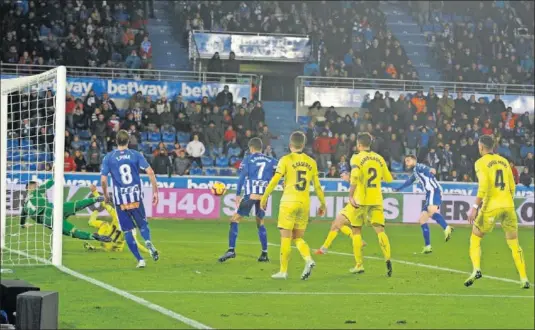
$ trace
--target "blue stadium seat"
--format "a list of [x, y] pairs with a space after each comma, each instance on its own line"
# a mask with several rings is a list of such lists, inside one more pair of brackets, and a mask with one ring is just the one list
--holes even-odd
[[89, 140], [91, 137], [91, 133], [87, 130], [81, 130], [78, 134], [80, 138], [81, 139], [85, 140]]
[[231, 158], [230, 156], [230, 165], [233, 166], [236, 162], [240, 161], [240, 158], [236, 156], [232, 156]]
[[223, 155], [223, 148], [221, 147], [215, 147], [210, 150], [211, 155], [214, 157], [218, 157]]
[[176, 140], [176, 134], [168, 132], [164, 132], [162, 138], [163, 142], [170, 143], [174, 143]]
[[122, 120], [124, 120], [126, 118], [128, 111], [127, 109], [118, 109], [116, 113], [118, 117]]
[[213, 166], [214, 164], [214, 162], [212, 158], [207, 156], [203, 156], [202, 158], [202, 162], [203, 166]]
[[197, 162], [192, 162], [191, 164], [191, 168], [198, 168], [199, 166]]
[[51, 162], [53, 159], [53, 154], [51, 153], [45, 153], [41, 152], [36, 154], [36, 162]]
[[299, 116], [298, 119], [298, 124], [302, 126], [307, 126], [311, 120], [311, 118], [307, 116]]
[[241, 148], [237, 147], [238, 148], [230, 148], [227, 153], [229, 157], [234, 156], [239, 156], [241, 153], [242, 152]]
[[173, 151], [175, 149], [174, 144], [175, 143], [167, 143], [166, 146], [166, 148], [168, 151], [169, 152]]
[[179, 132], [177, 134], [177, 141], [180, 143], [188, 143], [190, 140], [190, 135], [189, 133]]
[[185, 142], [187, 143], [180, 142], [182, 143], [179, 143], [182, 148], [185, 149], [187, 148], [187, 144], [189, 143]]
[[18, 171], [23, 170], [23, 166], [19, 163], [18, 164], [14, 164], [11, 169], [14, 171]]
[[205, 171], [205, 175], [210, 176], [217, 176], [218, 174], [218, 170], [214, 168], [206, 168]]
[[399, 162], [393, 161], [391, 163], [391, 168], [392, 172], [403, 172], [403, 164]]
[[161, 134], [158, 132], [153, 132], [149, 133], [149, 141], [152, 142], [160, 142], [161, 140]]
[[141, 143], [140, 146], [140, 148], [144, 154], [150, 154], [152, 149], [151, 150], [151, 145], [148, 143]]
[[9, 139], [7, 142], [8, 149], [16, 148], [19, 147], [19, 140], [17, 139]]
[[30, 152], [25, 152], [23, 153], [22, 153], [21, 157], [21, 161], [25, 162], [29, 162], [30, 161], [30, 157], [34, 154]]
[[29, 153], [29, 158], [28, 158], [30, 163], [34, 163], [38, 161], [38, 155], [39, 154], [31, 152], [33, 153]]
[[87, 151], [88, 150], [90, 146], [90, 141], [88, 140], [84, 140], [86, 141], [81, 141], [81, 148], [83, 152]]
[[8, 151], [7, 158], [8, 162], [9, 161], [19, 162], [21, 158], [21, 156], [20, 152], [16, 151]]
[[37, 171], [38, 169], [38, 167], [36, 163], [31, 163], [30, 165], [29, 163], [28, 170], [31, 171]]
[[25, 147], [29, 147], [33, 144], [32, 143], [30, 139], [22, 139], [20, 142], [20, 146], [24, 148]]
[[409, 175], [405, 173], [398, 173], [400, 174], [396, 174], [395, 177], [396, 180], [405, 180], [409, 179]]
[[223, 156], [224, 157], [219, 157], [216, 159], [215, 166], [220, 167], [228, 167], [229, 165], [229, 160], [228, 158]]
[[149, 140], [149, 132], [144, 131], [140, 133], [141, 138], [142, 142], [143, 140], [144, 142]]
[[222, 168], [220, 171], [220, 175], [223, 176], [233, 176], [234, 174], [233, 170], [230, 168]]
[[201, 168], [197, 167], [192, 167], [190, 170], [190, 175], [202, 175], [202, 171], [203, 172]]

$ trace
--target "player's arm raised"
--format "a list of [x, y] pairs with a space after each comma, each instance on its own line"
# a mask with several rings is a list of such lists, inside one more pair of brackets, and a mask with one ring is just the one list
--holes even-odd
[[477, 212], [481, 205], [483, 200], [488, 192], [488, 186], [489, 182], [484, 168], [480, 167], [482, 166], [476, 162], [475, 167], [476, 174], [478, 181], [478, 190], [476, 199], [469, 212], [468, 216], [468, 220], [471, 225], [474, 222]]
[[265, 190], [261, 200], [260, 202], [260, 206], [264, 211], [267, 207], [267, 203], [270, 195], [273, 191], [282, 178], [286, 173], [286, 162], [285, 157], [281, 158], [278, 164], [276, 171]]
[[316, 193], [317, 196], [320, 201], [320, 206], [319, 210], [318, 215], [321, 216], [325, 215], [326, 209], [326, 204], [324, 192], [321, 186], [321, 184], [319, 180], [319, 174], [317, 168], [317, 163], [314, 167], [313, 180], [313, 182]]

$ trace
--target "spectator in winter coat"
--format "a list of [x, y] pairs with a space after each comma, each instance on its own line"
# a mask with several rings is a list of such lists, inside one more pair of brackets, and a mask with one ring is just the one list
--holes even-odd
[[191, 161], [187, 158], [186, 159], [185, 151], [181, 150], [183, 151], [180, 151], [178, 157], [175, 157], [174, 162], [173, 160], [174, 174], [180, 175], [180, 176], [189, 174], [189, 170], [191, 166]]
[[176, 98], [171, 103], [171, 110], [174, 115], [177, 116], [179, 112], [186, 112], [186, 107], [184, 103], [183, 98], [181, 94], [178, 94]]
[[269, 127], [266, 125], [262, 127], [262, 131], [258, 134], [258, 137], [262, 140], [263, 144], [264, 147], [270, 145], [271, 145], [271, 140], [276, 138], [278, 137], [270, 132], [272, 131], [269, 131]]
[[524, 166], [529, 169], [529, 173], [533, 175], [535, 168], [535, 162], [534, 155], [532, 152], [528, 152], [525, 159], [524, 160]]
[[215, 128], [220, 134], [224, 134], [224, 127], [228, 127], [224, 125], [224, 117], [218, 106], [214, 106], [213, 111], [209, 114], [207, 116], [207, 121], [209, 122], [213, 122], [215, 126]]
[[409, 129], [406, 133], [406, 139], [404, 143], [406, 155], [417, 155], [418, 141], [419, 143], [420, 134], [419, 132], [415, 130], [415, 124], [410, 124]]
[[328, 173], [326, 174], [326, 178], [340, 178], [340, 174], [338, 172], [337, 167], [333, 165], [333, 166], [330, 167]]
[[435, 92], [434, 93], [434, 88], [430, 87], [429, 90], [428, 94], [426, 97], [426, 104], [428, 111], [428, 113], [432, 114], [436, 114], [439, 98]]
[[88, 164], [87, 168], [88, 172], [98, 172], [100, 169], [100, 164], [101, 152], [99, 147], [96, 141], [92, 141], [90, 146], [87, 152], [86, 159], [88, 160]]
[[255, 107], [252, 110], [249, 116], [250, 121], [251, 125], [250, 127], [255, 130], [258, 126], [258, 123], [263, 122], [265, 122], [265, 112], [263, 108], [262, 103], [258, 101], [258, 102], [255, 103]]
[[318, 171], [326, 171], [328, 167], [327, 163], [331, 161], [331, 157], [334, 150], [333, 149], [332, 141], [325, 131], [315, 140], [314, 146], [314, 150], [317, 154], [318, 166]]
[[201, 158], [204, 154], [206, 150], [204, 144], [200, 141], [199, 140], [199, 136], [200, 135], [197, 134], [193, 135], [193, 140], [189, 142], [186, 148], [186, 149], [188, 153], [191, 158], [192, 162], [196, 162], [202, 169], [202, 163]]
[[219, 52], [215, 52], [213, 56], [209, 61], [208, 66], [208, 70], [206, 71], [213, 73], [223, 72], [222, 66], [222, 62], [219, 55]]
[[395, 133], [392, 133], [390, 139], [391, 140], [387, 143], [387, 147], [388, 151], [387, 152], [390, 158], [390, 162], [394, 161], [400, 163], [402, 162], [403, 156], [404, 155], [403, 150], [404, 149], [403, 145]]
[[529, 169], [528, 167], [524, 167], [524, 168], [521, 175], [520, 174], [519, 182], [527, 187], [529, 187], [531, 184], [533, 180], [532, 178], [532, 174], [529, 173]]
[[234, 118], [233, 122], [236, 127], [239, 131], [244, 131], [248, 129], [249, 129], [249, 116], [246, 112], [246, 108], [241, 107], [238, 113]]
[[130, 54], [126, 59], [125, 64], [127, 68], [136, 70], [141, 68], [141, 58], [137, 55], [137, 51], [136, 50], [132, 50]]
[[76, 169], [76, 164], [74, 158], [71, 156], [69, 151], [65, 151], [64, 155], [64, 171], [67, 172], [75, 172], [77, 168]]
[[449, 94], [448, 89], [444, 89], [442, 98], [438, 101], [437, 106], [438, 111], [440, 111], [443, 117], [449, 120], [451, 120], [453, 116], [453, 111], [455, 107], [455, 103], [454, 100], [449, 97]]
[[215, 102], [221, 109], [232, 108], [233, 104], [233, 95], [230, 91], [228, 85], [225, 85], [223, 91], [222, 91], [216, 96], [216, 100]]
[[175, 122], [175, 119], [169, 108], [165, 108], [165, 110], [160, 114], [160, 118], [162, 125], [161, 127], [168, 130], [169, 128], [174, 126]]
[[511, 159], [509, 159], [509, 163], [513, 176], [516, 185], [517, 184], [518, 184], [520, 180], [520, 178], [518, 170], [515, 165], [515, 162]]
[[438, 154], [435, 149], [436, 148], [431, 148], [428, 153], [426, 158], [426, 162], [430, 167], [436, 169], [434, 170], [438, 170], [440, 165], [440, 159]]
[[229, 142], [237, 137], [236, 130], [235, 132], [232, 126], [228, 126], [227, 129], [224, 134], [224, 138], [225, 142]]
[[347, 138], [346, 134], [341, 134], [339, 141], [336, 145], [334, 154], [334, 158], [337, 163], [343, 156], [344, 156], [350, 153], [350, 146], [347, 140]]
[[491, 114], [500, 114], [506, 111], [506, 107], [503, 101], [503, 100], [500, 99], [500, 95], [498, 94], [496, 94], [493, 100], [489, 103], [489, 107]]
[[172, 167], [171, 162], [166, 149], [164, 148], [160, 148], [157, 156], [153, 159], [152, 163], [152, 167], [156, 175], [157, 174], [163, 175], [172, 173]]
[[81, 172], [82, 170], [82, 168], [86, 168], [87, 166], [87, 164], [83, 154], [80, 150], [76, 150], [75, 152], [74, 159], [76, 166], [76, 172]]
[[497, 148], [496, 150], [498, 154], [505, 158], [510, 159], [511, 157], [511, 151], [509, 147], [509, 143], [506, 139], [502, 139], [501, 143]]
[[177, 120], [175, 122], [175, 128], [177, 132], [185, 132], [187, 133], [191, 131], [191, 127], [190, 122], [186, 115], [182, 112], [180, 112], [179, 111]]
[[[213, 150], [214, 148], [221, 147], [223, 142], [222, 141], [222, 136], [218, 129], [216, 129], [214, 122], [210, 121], [208, 128], [206, 131], [206, 137], [205, 135], [206, 142], [206, 146], [208, 150]], [[231, 127], [233, 126], [228, 126]]]

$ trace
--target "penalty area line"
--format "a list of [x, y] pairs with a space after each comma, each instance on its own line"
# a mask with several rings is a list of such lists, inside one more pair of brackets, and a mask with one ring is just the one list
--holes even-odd
[[183, 295], [192, 294], [223, 295], [227, 294], [232, 295], [301, 295], [326, 296], [330, 295], [347, 296], [423, 296], [442, 297], [449, 298], [447, 297], [461, 298], [465, 297], [470, 298], [502, 298], [525, 299], [533, 299], [533, 296], [514, 295], [472, 294], [435, 293], [425, 293], [409, 292], [405, 293], [397, 292], [296, 292], [274, 291], [269, 291], [265, 292], [259, 291], [195, 291], [151, 290], [141, 290], [137, 291], [129, 291], [133, 293], [144, 293], [148, 294], [152, 293], [175, 294], [185, 294]]
[[[195, 320], [186, 317], [180, 314], [153, 303], [126, 291], [122, 290], [103, 282], [75, 271], [64, 266], [56, 266], [56, 268], [62, 272], [90, 283], [101, 288], [116, 294], [124, 298], [132, 301], [145, 307], [158, 312], [164, 315], [172, 318], [196, 329], [212, 329], [212, 328]], [[37, 260], [45, 264], [52, 265], [49, 260], [35, 256], [30, 255], [24, 252], [11, 249], [7, 249], [13, 252], [20, 255]]]
[[[459, 270], [443, 267], [425, 264], [395, 259], [391, 259], [392, 262], [402, 264], [418, 267], [449, 272], [468, 275], [472, 274], [469, 272]], [[519, 281], [500, 277], [492, 276], [484, 274], [483, 278], [499, 281], [518, 284], [521, 282]], [[353, 254], [341, 252], [329, 251], [328, 254], [338, 255], [343, 256], [353, 256]], [[379, 257], [368, 256], [364, 256], [365, 259], [384, 261], [384, 259]], [[268, 243], [268, 245], [280, 247], [279, 244]]]

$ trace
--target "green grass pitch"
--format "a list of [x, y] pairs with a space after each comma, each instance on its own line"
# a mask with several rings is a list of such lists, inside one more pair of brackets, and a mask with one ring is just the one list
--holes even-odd
[[[85, 252], [82, 241], [64, 238], [64, 265], [78, 272], [106, 283], [213, 328], [525, 328], [534, 328], [534, 291], [520, 289], [520, 285], [497, 279], [483, 278], [472, 287], [464, 288], [463, 282], [471, 268], [468, 252], [470, 228], [457, 227], [451, 242], [445, 243], [439, 226], [431, 225], [433, 254], [421, 256], [422, 240], [419, 226], [391, 225], [386, 228], [391, 241], [394, 272], [392, 278], [387, 278], [376, 236], [370, 228], [364, 229], [364, 239], [369, 243], [364, 252], [366, 273], [352, 276], [348, 271], [355, 264], [351, 252], [351, 240], [340, 234], [330, 250], [341, 253], [314, 257], [317, 265], [309, 281], [299, 280], [304, 263], [295, 249], [292, 253], [288, 281], [271, 280], [270, 275], [278, 271], [279, 246], [270, 246], [271, 263], [263, 264], [256, 262], [260, 249], [254, 222], [247, 221], [240, 224], [236, 258], [220, 265], [216, 260], [227, 249], [228, 221], [190, 221], [152, 220], [151, 225], [153, 241], [161, 252], [160, 262], [148, 261], [147, 269], [135, 269], [135, 260], [127, 249], [121, 253]], [[24, 279], [44, 290], [60, 291], [60, 328], [188, 328], [186, 324], [101, 288], [63, 273], [52, 267], [14, 267], [14, 274], [2, 274], [4, 278]], [[519, 280], [501, 228], [496, 228], [482, 243], [483, 253], [482, 262], [483, 274], [504, 279]], [[520, 241], [525, 253], [529, 279], [534, 280], [534, 229], [520, 228]], [[312, 222], [305, 238], [313, 250], [321, 245], [329, 229], [329, 222]], [[270, 244], [279, 244], [279, 235], [274, 223], [270, 221], [267, 225]], [[87, 228], [84, 217], [74, 220], [80, 228]], [[426, 265], [437, 266], [443, 269], [422, 267]]]

